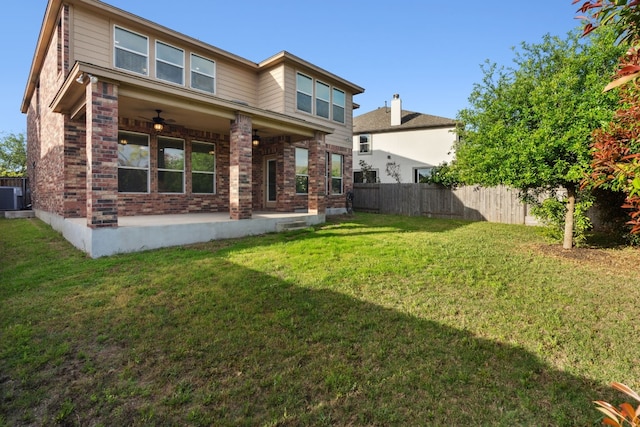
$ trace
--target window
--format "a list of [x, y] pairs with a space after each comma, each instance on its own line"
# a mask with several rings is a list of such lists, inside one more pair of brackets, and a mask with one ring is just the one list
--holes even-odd
[[182, 193], [184, 188], [184, 140], [162, 137], [158, 137], [158, 191], [165, 193]]
[[308, 150], [303, 148], [295, 148], [295, 169], [296, 193], [301, 194], [308, 194]]
[[424, 168], [414, 168], [414, 183], [416, 183], [427, 182], [428, 178], [432, 175], [432, 169], [434, 168], [428, 167]]
[[374, 183], [378, 182], [377, 174], [377, 170], [370, 170], [366, 171], [355, 171], [354, 174], [354, 183]]
[[297, 73], [296, 78], [296, 106], [297, 110], [305, 112], [329, 119], [331, 113], [333, 121], [345, 123], [345, 92], [336, 88], [332, 88], [327, 84], [316, 80], [314, 84], [314, 79], [301, 73]]
[[159, 79], [182, 85], [184, 82], [184, 51], [164, 43], [157, 41], [156, 44], [156, 77]]
[[334, 88], [333, 91], [333, 120], [341, 123], [345, 123], [345, 92]]
[[149, 191], [149, 136], [145, 134], [139, 134], [127, 132], [118, 132], [118, 192], [140, 192], [144, 193]]
[[343, 156], [338, 154], [331, 154], [331, 190], [332, 194], [342, 194], [343, 190], [342, 182], [343, 166]]
[[191, 86], [192, 88], [208, 92], [215, 93], [215, 65], [214, 61], [202, 57], [191, 53]]
[[302, 74], [298, 73], [297, 76], [297, 109], [308, 113], [312, 113], [313, 82], [311, 78]]
[[371, 153], [371, 135], [367, 134], [365, 135], [360, 135], [359, 138], [359, 153], [363, 154], [364, 153], [368, 154]]
[[148, 75], [148, 41], [147, 37], [137, 34], [119, 27], [115, 27], [114, 37], [115, 57], [115, 67], [145, 75]]
[[191, 163], [192, 175], [192, 193], [215, 193], [215, 148], [214, 144], [194, 141], [192, 144]]
[[329, 119], [330, 93], [330, 86], [316, 80], [316, 115]]

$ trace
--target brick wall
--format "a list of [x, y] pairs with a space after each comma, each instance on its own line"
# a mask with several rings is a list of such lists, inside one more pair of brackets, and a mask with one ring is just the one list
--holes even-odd
[[[202, 212], [229, 212], [229, 136], [207, 132], [188, 129], [178, 126], [166, 126], [161, 135], [185, 140], [185, 184], [184, 193], [158, 193], [157, 176], [157, 134], [149, 123], [131, 119], [121, 118], [119, 124], [120, 130], [148, 134], [150, 141], [151, 168], [150, 173], [150, 193], [119, 193], [118, 202], [118, 214], [124, 216], [159, 214], [178, 214]], [[193, 141], [208, 142], [215, 144], [216, 167], [216, 179], [215, 194], [192, 194], [191, 189], [191, 145]]]
[[[48, 107], [56, 94], [58, 89], [64, 80], [67, 70], [65, 66], [65, 54], [68, 58], [68, 7], [64, 6], [62, 10], [62, 24], [61, 28], [64, 33], [59, 37], [54, 37], [46, 53], [38, 83], [30, 102], [27, 114], [27, 169], [30, 180], [32, 204], [35, 209], [41, 210], [64, 216], [64, 145], [65, 119], [62, 115], [52, 112]], [[60, 42], [65, 45], [59, 48]]]
[[110, 227], [117, 226], [118, 178], [118, 87], [110, 83], [99, 81], [88, 83], [86, 87], [87, 104], [86, 111], [86, 144], [87, 172], [86, 176], [87, 200], [86, 207], [87, 225], [93, 228]]
[[252, 189], [252, 127], [251, 118], [240, 114], [236, 114], [236, 118], [231, 125], [230, 143], [229, 176], [230, 187], [229, 194], [229, 205], [230, 217], [233, 219], [247, 219], [252, 217], [252, 202], [253, 198]]

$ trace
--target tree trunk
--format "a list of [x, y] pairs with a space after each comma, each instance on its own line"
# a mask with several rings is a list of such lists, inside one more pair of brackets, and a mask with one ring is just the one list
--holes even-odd
[[570, 184], [566, 186], [567, 190], [567, 207], [565, 217], [565, 224], [563, 245], [563, 249], [572, 249], [573, 245], [574, 214], [575, 209], [576, 197], [576, 189], [574, 185]]

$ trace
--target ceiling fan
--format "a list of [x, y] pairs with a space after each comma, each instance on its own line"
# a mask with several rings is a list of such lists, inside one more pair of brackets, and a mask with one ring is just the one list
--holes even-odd
[[161, 132], [164, 128], [165, 125], [172, 123], [176, 122], [175, 121], [171, 119], [166, 119], [160, 116], [162, 112], [162, 110], [159, 109], [155, 110], [158, 115], [149, 119], [145, 117], [140, 117], [144, 119], [152, 121], [153, 123], [154, 130]]

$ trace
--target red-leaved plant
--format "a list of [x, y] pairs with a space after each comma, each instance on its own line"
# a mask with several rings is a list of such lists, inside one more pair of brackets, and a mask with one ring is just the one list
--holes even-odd
[[[640, 427], [640, 406], [634, 409], [634, 408], [630, 403], [624, 402], [617, 408], [609, 403], [604, 401], [594, 401], [598, 410], [605, 414], [605, 417], [602, 424], [619, 427]], [[613, 388], [626, 394], [640, 403], [640, 395], [630, 388], [622, 383], [615, 382], [611, 384]]]

